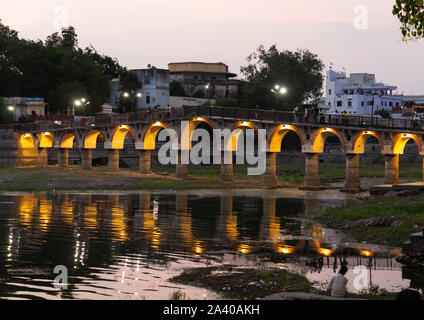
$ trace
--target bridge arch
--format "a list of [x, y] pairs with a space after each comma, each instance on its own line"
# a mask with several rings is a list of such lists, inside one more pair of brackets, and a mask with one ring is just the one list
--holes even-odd
[[380, 135], [377, 133], [373, 131], [362, 131], [355, 136], [352, 143], [352, 148], [354, 153], [357, 154], [363, 154], [365, 151], [365, 145], [367, 140], [371, 137], [373, 137], [377, 139], [379, 143], [381, 152], [385, 151], [384, 150], [384, 144], [382, 139]]
[[54, 135], [50, 132], [43, 132], [39, 134], [39, 147], [42, 148], [52, 148], [55, 142], [55, 140]]
[[226, 141], [226, 145], [224, 147], [226, 151], [237, 151], [239, 138], [243, 131], [249, 128], [255, 130], [253, 131], [257, 132], [257, 127], [252, 122], [246, 121], [240, 121], [231, 128], [231, 133], [230, 137], [223, 141]]
[[412, 139], [413, 140], [417, 143], [418, 149], [421, 155], [423, 151], [422, 144], [421, 140], [418, 135], [414, 134], [400, 133], [402, 134], [397, 134], [393, 140], [392, 149], [393, 153], [396, 154], [403, 154], [405, 149], [406, 144]]
[[112, 149], [122, 149], [124, 148], [124, 144], [125, 138], [129, 132], [132, 139], [136, 142], [136, 137], [132, 128], [128, 125], [121, 125], [117, 127], [113, 130], [112, 137]]
[[159, 121], [157, 121], [149, 126], [142, 137], [143, 141], [144, 150], [155, 150], [156, 146], [156, 138], [160, 131], [163, 129], [167, 130], [168, 128], [163, 122]]
[[277, 127], [271, 134], [269, 140], [268, 139], [269, 152], [281, 152], [281, 145], [284, 138], [289, 132], [294, 132], [299, 138], [302, 145], [304, 145], [304, 140], [302, 135], [298, 128], [292, 125], [286, 125], [282, 124]]
[[35, 139], [33, 135], [34, 134], [27, 133], [23, 133], [25, 134], [20, 134], [18, 142], [18, 147], [22, 149], [26, 149], [35, 148], [36, 146]]
[[342, 149], [344, 152], [345, 148], [345, 143], [342, 134], [338, 131], [332, 128], [322, 128], [317, 130], [312, 140], [312, 145], [314, 154], [315, 153], [322, 153], [324, 152], [324, 148], [325, 142], [328, 137], [329, 136], [333, 134], [337, 136], [342, 146]]
[[191, 150], [192, 148], [192, 136], [195, 129], [202, 123], [206, 123], [210, 128], [215, 129], [216, 129], [216, 127], [214, 123], [208, 119], [204, 117], [195, 117], [187, 121], [187, 122], [181, 129], [181, 133], [179, 137], [179, 141], [183, 150]]
[[96, 149], [97, 145], [97, 141], [99, 136], [102, 135], [103, 137], [103, 133], [99, 131], [95, 130], [90, 130], [92, 131], [88, 131], [83, 138], [83, 140], [84, 146], [83, 144], [84, 149]]
[[76, 139], [78, 143], [78, 140], [77, 135], [71, 132], [67, 132], [62, 134], [59, 141], [60, 141], [60, 148], [70, 149], [73, 148], [74, 142]]

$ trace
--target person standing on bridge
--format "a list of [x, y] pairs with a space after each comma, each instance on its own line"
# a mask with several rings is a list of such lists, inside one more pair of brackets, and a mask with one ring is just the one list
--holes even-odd
[[346, 110], [344, 110], [342, 116], [342, 125], [348, 125], [348, 114]]
[[306, 106], [305, 108], [304, 115], [304, 119], [306, 123], [308, 120], [308, 110]]
[[296, 123], [298, 122], [298, 118], [299, 108], [297, 105], [294, 109], [293, 114], [294, 112], [294, 122]]

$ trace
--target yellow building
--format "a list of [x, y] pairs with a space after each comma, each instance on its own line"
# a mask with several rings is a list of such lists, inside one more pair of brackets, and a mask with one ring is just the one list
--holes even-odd
[[240, 88], [241, 84], [239, 80], [234, 79], [237, 75], [229, 72], [229, 69], [227, 65], [221, 62], [214, 63], [196, 62], [177, 62], [177, 63], [168, 63], [169, 75], [169, 81], [174, 82], [176, 81], [180, 83], [184, 89], [185, 93], [185, 97], [209, 99], [230, 98], [237, 98], [240, 93]]
[[215, 63], [193, 62], [180, 62], [176, 63], [170, 63], [168, 64], [168, 68], [170, 72], [198, 72], [219, 73], [228, 73], [228, 66], [221, 62]]

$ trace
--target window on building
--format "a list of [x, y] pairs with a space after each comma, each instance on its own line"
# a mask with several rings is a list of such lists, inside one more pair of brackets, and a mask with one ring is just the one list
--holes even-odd
[[342, 105], [342, 101], [340, 100], [338, 101], [337, 102], [337, 107], [341, 107]]
[[328, 91], [330, 96], [332, 94], [332, 90], [330, 89]]
[[361, 105], [363, 108], [364, 104], [364, 101], [361, 101]]
[[352, 107], [352, 100], [348, 100], [348, 107]]
[[146, 104], [150, 104], [150, 96], [146, 95]]
[[389, 102], [389, 106], [392, 107], [393, 107], [393, 102]]

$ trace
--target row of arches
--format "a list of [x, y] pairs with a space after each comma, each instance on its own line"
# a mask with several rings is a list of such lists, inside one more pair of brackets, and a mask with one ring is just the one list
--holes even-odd
[[[150, 124], [121, 125], [113, 127], [92, 128], [92, 130], [52, 132], [47, 131], [36, 134], [26, 133], [20, 135], [18, 143], [18, 150], [42, 149], [55, 148], [59, 149], [59, 166], [65, 166], [68, 161], [68, 150], [74, 148], [80, 149], [82, 153], [81, 162], [85, 169], [89, 169], [91, 165], [92, 150], [97, 148], [99, 142], [104, 143], [104, 149], [110, 150], [109, 161], [109, 168], [113, 170], [119, 170], [119, 149], [123, 149], [126, 139], [132, 139], [135, 144], [135, 148], [140, 151], [140, 172], [145, 173], [150, 173], [150, 151], [157, 149], [157, 137], [161, 130], [174, 131], [174, 139], [178, 139], [178, 150], [192, 150], [193, 135], [196, 129], [201, 128], [205, 129], [215, 137], [215, 129], [221, 129], [218, 139], [222, 138], [222, 132], [226, 130], [227, 138], [222, 149], [231, 153], [238, 150], [240, 137], [246, 129], [253, 129], [257, 134], [260, 129], [266, 129], [266, 139], [267, 163], [264, 178], [265, 184], [271, 187], [277, 185], [275, 154], [281, 152], [283, 140], [290, 134], [297, 136], [306, 159], [305, 185], [313, 187], [319, 186], [318, 169], [318, 155], [324, 152], [325, 143], [331, 135], [340, 141], [342, 151], [346, 153], [346, 180], [352, 180], [348, 184], [358, 185], [359, 177], [359, 155], [364, 154], [366, 141], [371, 138], [378, 141], [381, 153], [386, 155], [386, 168], [388, 172], [392, 170], [392, 178], [387, 178], [388, 183], [398, 181], [397, 175], [398, 155], [403, 154], [407, 143], [412, 141], [416, 143], [420, 154], [423, 155], [422, 137], [412, 133], [374, 131], [370, 130], [344, 131], [326, 127], [313, 128], [289, 124], [265, 125], [261, 123], [246, 121], [220, 121], [203, 117], [195, 117], [185, 121], [166, 123], [158, 121]], [[232, 163], [221, 165], [221, 181], [232, 181]], [[187, 164], [177, 163], [177, 178], [188, 178]]]
[[[89, 130], [82, 132], [67, 131], [59, 133], [45, 131], [37, 134], [25, 133], [20, 135], [18, 145], [22, 148], [30, 148], [34, 147], [45, 148], [57, 148], [70, 149], [76, 147], [83, 149], [97, 149], [97, 142], [107, 142], [107, 149], [123, 149], [125, 139], [130, 138], [145, 150], [154, 150], [156, 146], [156, 138], [161, 130], [174, 129], [175, 127], [167, 125], [161, 122], [156, 122], [140, 130], [136, 130], [130, 125], [121, 125], [107, 130]], [[364, 147], [368, 138], [373, 137], [379, 142], [382, 153], [392, 152], [394, 154], [403, 154], [406, 145], [411, 139], [416, 142], [420, 153], [424, 152], [421, 139], [417, 134], [401, 133], [391, 134], [389, 145], [391, 149], [387, 151], [384, 134], [370, 130], [358, 131], [348, 145], [342, 132], [331, 128], [321, 128], [314, 131], [312, 137], [302, 131], [302, 129], [290, 124], [281, 124], [267, 129], [267, 152], [281, 152], [282, 142], [287, 133], [291, 132], [297, 135], [302, 145], [308, 144], [312, 147], [308, 152], [317, 153], [323, 153], [325, 142], [329, 136], [334, 135], [339, 139], [344, 152], [360, 154], [364, 153]], [[192, 146], [192, 136], [197, 127], [203, 123], [211, 129], [222, 129], [206, 118], [197, 117], [187, 121], [187, 125], [177, 128], [176, 132], [180, 131], [179, 138], [180, 148], [184, 150], [190, 150]], [[258, 131], [258, 127], [254, 122], [238, 122], [226, 128], [232, 133], [228, 145], [223, 147], [229, 151], [236, 151], [239, 138], [243, 131], [248, 128]], [[187, 138], [184, 142], [181, 138]]]

